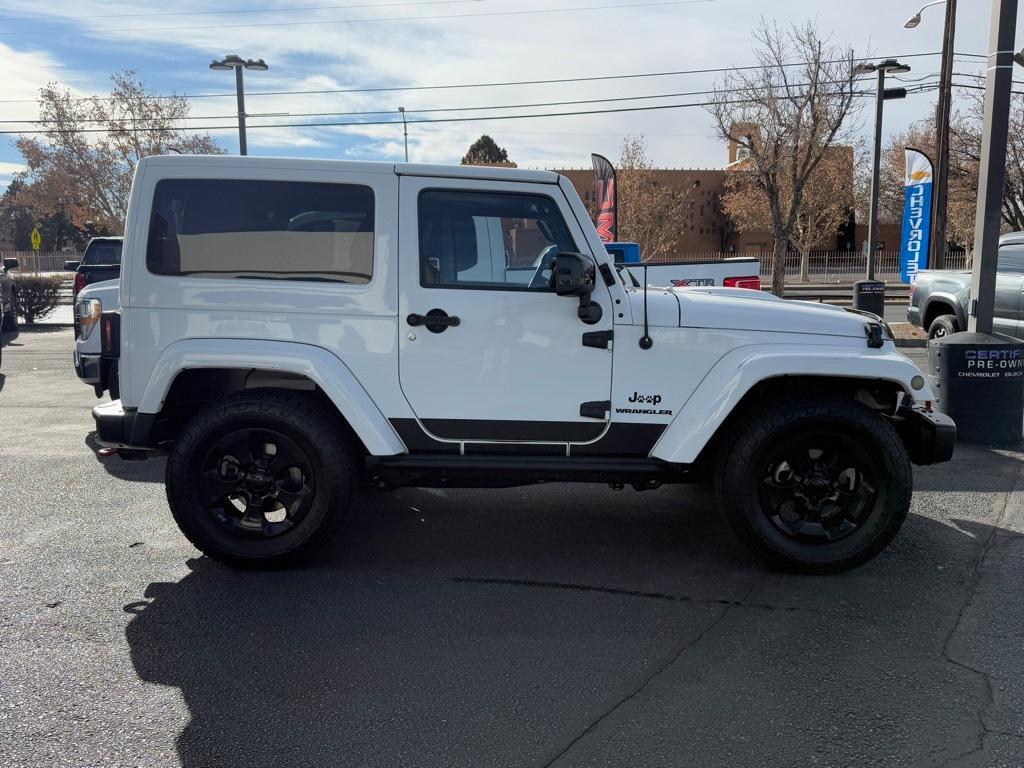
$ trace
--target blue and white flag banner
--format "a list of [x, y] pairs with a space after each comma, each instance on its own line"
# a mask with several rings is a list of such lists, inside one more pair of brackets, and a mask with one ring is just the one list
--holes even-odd
[[928, 264], [931, 226], [933, 174], [932, 161], [923, 153], [915, 149], [905, 148], [905, 201], [901, 241], [900, 270], [902, 283], [910, 283], [918, 271], [927, 268]]

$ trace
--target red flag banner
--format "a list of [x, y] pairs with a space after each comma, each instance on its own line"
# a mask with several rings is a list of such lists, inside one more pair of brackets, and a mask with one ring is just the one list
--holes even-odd
[[596, 227], [602, 242], [615, 242], [617, 238], [617, 195], [615, 171], [611, 163], [603, 156], [596, 154], [592, 154], [592, 160], [595, 176], [595, 183], [597, 214]]

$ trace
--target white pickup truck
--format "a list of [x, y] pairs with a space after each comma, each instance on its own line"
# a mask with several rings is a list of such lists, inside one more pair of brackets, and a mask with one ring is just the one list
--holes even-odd
[[170, 510], [186, 537], [211, 557], [240, 566], [292, 561], [329, 540], [358, 485], [501, 487], [542, 482], [589, 482], [637, 488], [713, 479], [718, 507], [741, 540], [774, 567], [813, 572], [844, 570], [864, 562], [886, 547], [907, 515], [912, 491], [911, 463], [941, 462], [951, 457], [956, 427], [931, 407], [932, 391], [917, 366], [897, 351], [886, 327], [873, 316], [728, 288], [640, 289], [618, 274], [570, 182], [555, 173], [515, 169], [253, 158], [172, 156], [147, 158], [139, 164], [131, 193], [120, 286], [121, 309], [101, 316], [102, 355], [119, 365], [120, 399], [93, 409], [99, 441], [129, 460], [167, 452], [166, 481]]

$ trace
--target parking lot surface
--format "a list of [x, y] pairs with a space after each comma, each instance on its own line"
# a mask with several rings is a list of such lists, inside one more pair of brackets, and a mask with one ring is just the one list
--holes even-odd
[[164, 498], [161, 461], [130, 463], [96, 457], [91, 436], [93, 393], [74, 377], [69, 329], [23, 332], [5, 346], [0, 392], [0, 761], [2, 766], [940, 766], [1024, 765], [1024, 504], [1020, 451], [963, 447], [951, 464], [916, 469], [913, 512], [894, 544], [874, 562], [841, 577], [797, 577], [768, 573], [731, 538], [702, 488], [671, 487], [640, 493], [590, 486], [553, 485], [495, 491], [419, 490], [364, 494], [332, 547], [304, 567], [274, 572], [235, 572], [200, 556], [175, 529]]

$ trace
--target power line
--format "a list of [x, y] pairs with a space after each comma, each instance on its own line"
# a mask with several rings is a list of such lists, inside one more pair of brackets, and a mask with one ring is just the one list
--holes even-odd
[[[243, 24], [202, 25], [165, 27], [105, 28], [86, 30], [85, 34], [92, 36], [108, 36], [113, 33], [169, 31], [185, 31], [293, 26], [321, 26], [331, 24], [358, 24], [367, 23], [445, 20], [468, 18], [497, 17], [578, 12], [598, 10], [684, 5], [717, 2], [717, 0], [654, 0], [629, 5], [620, 3], [565, 8], [500, 11], [424, 16], [332, 19], [323, 19], [314, 21], [274, 22]], [[35, 34], [31, 31], [14, 31], [10, 32], [0, 32], [0, 36], [9, 36]]]
[[[462, 117], [427, 119], [407, 119], [407, 124], [438, 124], [559, 117], [638, 112], [674, 109], [709, 107], [713, 102], [706, 101], [668, 105], [660, 105], [572, 111], [506, 115], [493, 115], [478, 117]], [[312, 128], [394, 126], [403, 125], [401, 120], [380, 121], [328, 122], [257, 124], [249, 124], [250, 129], [269, 128]], [[0, 135], [14, 134], [95, 133], [108, 132], [109, 128], [87, 128], [83, 129], [57, 129], [24, 131], [12, 130], [0, 130]], [[227, 125], [193, 126], [188, 130], [197, 131], [237, 130], [237, 126]], [[167, 128], [139, 127], [132, 129], [141, 132], [161, 131]], [[854, 92], [855, 96], [875, 96], [873, 91]], [[731, 100], [726, 103], [751, 103], [751, 100]]]
[[75, 21], [110, 18], [130, 18], [180, 16], [197, 16], [235, 14], [274, 13], [352, 9], [364, 8], [369, 9], [406, 6], [461, 4], [485, 2], [485, 0], [405, 0], [398, 2], [371, 3], [324, 6], [307, 6], [271, 8], [239, 9], [217, 9], [198, 11], [178, 11], [112, 14], [81, 16], [58, 16], [0, 17], [0, 22], [14, 22], [29, 21], [34, 22]]
[[[711, 89], [705, 90], [635, 96], [615, 97], [498, 105], [431, 108], [406, 108], [406, 114], [427, 114], [534, 108], [651, 100], [736, 92], [743, 89]], [[93, 124], [150, 122], [170, 119], [177, 120], [237, 120], [237, 114], [225, 115], [192, 115], [173, 118], [165, 118], [160, 116], [137, 118], [95, 118], [85, 119], [80, 122]], [[350, 117], [394, 114], [398, 111], [393, 108], [381, 110], [288, 113], [288, 117]], [[40, 124], [44, 125], [54, 122], [46, 119], [0, 119], [0, 124]], [[789, 84], [790, 88], [807, 87], [807, 83]], [[261, 115], [249, 113], [246, 118], [259, 118]], [[925, 77], [938, 78], [937, 72]], [[837, 85], [845, 82], [837, 81], [831, 84]]]
[[[292, 95], [313, 95], [426, 91], [557, 84], [635, 79], [758, 70], [765, 68], [760, 65], [745, 65], [655, 72], [531, 80], [410, 86], [334, 89], [266, 91], [246, 91], [246, 97]], [[223, 93], [154, 95], [148, 98], [162, 99], [185, 98], [189, 99], [210, 98], [236, 98], [236, 93]], [[941, 55], [941, 50], [884, 57], [903, 59], [936, 56]], [[74, 97], [71, 101], [109, 101], [110, 97]], [[0, 103], [37, 103], [39, 99], [6, 99]], [[778, 65], [787, 68], [805, 66], [801, 61]], [[849, 59], [855, 63], [875, 60], [879, 57]], [[827, 64], [844, 63], [848, 59], [823, 61]], [[985, 57], [979, 54], [959, 54], [967, 56]]]

